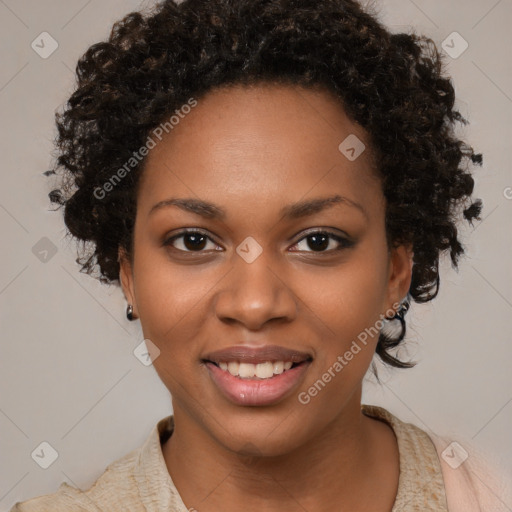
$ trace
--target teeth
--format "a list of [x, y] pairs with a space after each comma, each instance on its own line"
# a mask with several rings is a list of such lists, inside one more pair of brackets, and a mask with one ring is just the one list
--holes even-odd
[[228, 370], [231, 375], [236, 376], [238, 375], [239, 367], [239, 363], [237, 362], [229, 362], [228, 365]]
[[282, 361], [278, 361], [273, 363], [273, 373], [275, 374], [279, 374], [283, 373], [284, 369], [284, 364]]
[[266, 363], [262, 363], [255, 365], [255, 375], [259, 378], [269, 378], [273, 376], [273, 364], [270, 362], [264, 362]]
[[228, 372], [232, 375], [247, 379], [256, 377], [262, 379], [266, 379], [270, 378], [274, 375], [278, 375], [291, 368], [293, 364], [291, 361], [278, 361], [272, 362], [268, 361], [263, 363], [255, 364], [233, 361], [228, 362], [219, 362], [218, 364], [221, 369]]
[[256, 366], [253, 364], [244, 363], [240, 363], [239, 368], [238, 375], [242, 378], [250, 378], [254, 377], [256, 370]]

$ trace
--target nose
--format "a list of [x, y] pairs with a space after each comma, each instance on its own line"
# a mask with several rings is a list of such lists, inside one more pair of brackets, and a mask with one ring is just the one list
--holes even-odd
[[236, 253], [233, 256], [232, 268], [221, 282], [214, 299], [214, 305], [216, 316], [222, 321], [228, 323], [238, 323], [250, 330], [260, 330], [267, 322], [271, 321], [291, 322], [297, 315], [297, 300], [292, 290], [285, 280], [283, 275], [263, 252], [255, 261], [248, 263]]

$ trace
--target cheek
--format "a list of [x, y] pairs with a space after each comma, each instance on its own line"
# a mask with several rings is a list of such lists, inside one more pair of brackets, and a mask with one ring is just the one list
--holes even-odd
[[210, 282], [212, 273], [198, 272], [198, 267], [173, 265], [165, 255], [165, 251], [143, 248], [142, 243], [135, 262], [134, 272], [135, 278], [135, 291], [138, 311], [144, 335], [156, 344], [161, 352], [157, 366], [166, 364], [171, 366], [181, 352], [190, 354], [190, 343], [201, 331], [206, 318], [203, 310], [206, 298], [214, 283]]
[[357, 255], [347, 260], [347, 262], [335, 267], [324, 273], [319, 273], [313, 278], [308, 280], [301, 293], [306, 303], [315, 314], [324, 322], [326, 332], [338, 338], [340, 348], [366, 328], [374, 324], [385, 310], [387, 295], [387, 259], [385, 250], [370, 250], [365, 248], [358, 251]]
[[315, 357], [315, 369], [303, 390], [319, 405], [340, 402], [349, 396], [362, 380], [372, 360], [380, 331], [387, 295], [387, 264], [386, 251], [375, 247], [374, 250], [361, 250], [358, 257], [334, 269], [326, 276], [309, 281], [308, 291], [304, 290], [302, 295], [309, 298], [305, 301], [308, 310], [312, 310], [311, 321], [317, 323], [319, 336]]
[[146, 324], [158, 330], [164, 329], [169, 330], [193, 307], [194, 302], [198, 300], [198, 296], [204, 295], [208, 288], [201, 276], [196, 265], [177, 264], [172, 261], [166, 248], [157, 239], [153, 239], [150, 233], [144, 231], [143, 226], [136, 230], [135, 242], [136, 246], [134, 264], [135, 291], [141, 322]]
[[[153, 267], [139, 274], [139, 285], [137, 289], [137, 300], [144, 338], [151, 340], [159, 349], [159, 356], [152, 362], [155, 370], [174, 398], [179, 397], [182, 391], [187, 395], [182, 382], [191, 382], [195, 377], [198, 370], [197, 345], [194, 341], [200, 339], [204, 328], [205, 316], [201, 299], [209, 291], [203, 279], [186, 277], [182, 271], [166, 272]], [[165, 269], [166, 265], [161, 265], [160, 269]]]

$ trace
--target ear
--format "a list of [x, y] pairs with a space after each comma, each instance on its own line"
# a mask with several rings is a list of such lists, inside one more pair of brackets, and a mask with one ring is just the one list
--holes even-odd
[[396, 305], [402, 301], [406, 296], [410, 288], [412, 278], [413, 256], [412, 247], [403, 245], [391, 249], [390, 254], [388, 281], [388, 309], [396, 309]]
[[133, 314], [134, 318], [138, 317], [137, 307], [134, 290], [134, 284], [132, 263], [123, 247], [119, 247], [118, 252], [118, 260], [120, 267], [120, 273], [119, 278], [124, 295], [128, 303], [133, 306]]

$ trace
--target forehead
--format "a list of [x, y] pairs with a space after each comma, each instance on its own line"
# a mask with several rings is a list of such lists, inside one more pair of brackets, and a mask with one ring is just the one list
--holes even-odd
[[235, 86], [215, 90], [197, 100], [197, 105], [178, 118], [174, 118], [173, 127], [148, 154], [139, 190], [138, 210], [148, 211], [154, 203], [165, 199], [169, 196], [195, 196], [219, 203], [219, 194], [226, 200], [237, 198], [247, 208], [264, 202], [294, 202], [309, 195], [316, 196], [326, 193], [340, 193], [357, 201], [375, 201], [375, 195], [380, 193], [380, 183], [376, 180], [373, 161], [366, 134], [360, 126], [352, 122], [345, 113], [340, 102], [327, 92], [293, 86], [260, 85], [251, 87]]

